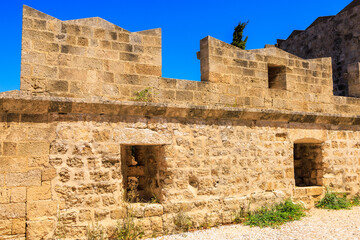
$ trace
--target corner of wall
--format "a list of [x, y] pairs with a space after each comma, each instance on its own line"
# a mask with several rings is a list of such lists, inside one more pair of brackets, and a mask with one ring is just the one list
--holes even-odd
[[161, 45], [161, 29], [155, 29], [132, 33], [99, 17], [75, 20], [61, 21], [24, 5], [22, 45], [21, 76], [21, 90], [36, 94], [67, 97], [87, 97], [96, 96], [120, 99], [129, 94], [122, 87], [128, 87], [129, 79], [152, 79], [161, 77], [162, 72]]

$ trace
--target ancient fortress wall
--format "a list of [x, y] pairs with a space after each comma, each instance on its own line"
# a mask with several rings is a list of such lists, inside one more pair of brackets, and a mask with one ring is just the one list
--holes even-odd
[[[87, 227], [93, 223], [101, 224], [109, 234], [130, 212], [149, 237], [154, 233], [170, 233], [176, 231], [175, 219], [181, 214], [188, 214], [194, 226], [232, 223], [235, 211], [251, 203], [252, 208], [288, 198], [302, 201], [310, 207], [323, 194], [324, 186], [330, 186], [337, 190], [355, 194], [359, 192], [360, 156], [360, 99], [333, 96], [331, 58], [305, 60], [273, 47], [258, 50], [244, 51], [208, 36], [200, 41], [201, 82], [161, 78], [161, 35], [158, 29], [131, 33], [99, 18], [62, 21], [25, 6], [24, 12], [21, 81], [21, 90], [0, 94], [0, 237], [6, 239], [46, 239], [56, 236], [69, 239], [85, 239]], [[138, 97], [141, 92], [151, 94], [145, 98]]]
[[359, 22], [360, 20], [360, 0], [355, 0], [335, 16], [325, 16], [317, 18], [306, 30], [296, 30], [285, 40], [278, 40], [278, 47], [288, 52], [307, 59], [309, 58], [332, 57], [334, 85], [334, 94], [337, 95], [359, 97], [359, 81], [348, 75], [356, 73], [358, 74], [359, 70], [351, 66], [360, 62], [359, 40], [360, 32]]

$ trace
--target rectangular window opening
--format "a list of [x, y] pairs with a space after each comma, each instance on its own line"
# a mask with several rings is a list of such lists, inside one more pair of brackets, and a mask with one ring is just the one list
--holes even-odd
[[126, 201], [131, 203], [144, 202], [160, 203], [161, 197], [161, 190], [159, 169], [163, 156], [163, 147], [160, 145], [121, 145], [121, 151], [122, 165], [123, 183]]
[[299, 143], [294, 145], [294, 165], [295, 181], [295, 185], [299, 187], [314, 186], [323, 186], [323, 164], [322, 147], [322, 143]]
[[286, 90], [286, 67], [284, 66], [273, 65], [269, 64], [268, 67], [268, 87], [271, 89], [281, 89]]

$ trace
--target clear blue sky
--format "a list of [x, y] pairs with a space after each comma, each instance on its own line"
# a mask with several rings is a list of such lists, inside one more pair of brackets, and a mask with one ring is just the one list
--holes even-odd
[[163, 77], [193, 80], [200, 80], [200, 64], [196, 57], [196, 53], [199, 49], [199, 40], [209, 35], [229, 43], [232, 41], [233, 28], [240, 21], [251, 20], [244, 33], [249, 36], [247, 49], [263, 48], [265, 44], [275, 44], [278, 38], [287, 38], [294, 29], [302, 30], [309, 26], [318, 16], [334, 15], [346, 6], [352, 0], [311, 0], [293, 1], [285, 0], [271, 1], [265, 0], [255, 1], [225, 0], [219, 1], [209, 0], [205, 1], [191, 0], [115, 0], [111, 1], [103, 0], [2, 0], [1, 4], [2, 12], [0, 19], [1, 34], [0, 41], [0, 64], [1, 68], [0, 77], [0, 92], [5, 91], [19, 89], [20, 81], [21, 36], [22, 14], [22, 5], [24, 4], [39, 10], [59, 19], [64, 20], [98, 16], [130, 31], [138, 31], [155, 28], [162, 28], [163, 58]]

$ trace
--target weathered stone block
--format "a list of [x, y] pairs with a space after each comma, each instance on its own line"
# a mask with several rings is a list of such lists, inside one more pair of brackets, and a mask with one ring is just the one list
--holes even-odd
[[32, 30], [28, 29], [24, 29], [23, 32], [23, 38], [31, 39], [35, 40], [44, 41], [52, 42], [53, 41], [55, 37], [54, 33], [41, 31]]
[[27, 201], [46, 200], [51, 199], [51, 184], [48, 180], [47, 182], [42, 182], [42, 184], [43, 185], [39, 186], [28, 187], [27, 192]]
[[38, 51], [47, 52], [59, 52], [59, 45], [56, 43], [51, 43], [40, 41], [33, 41], [33, 49]]
[[28, 142], [24, 143], [19, 143], [18, 146], [18, 154], [21, 156], [36, 156], [47, 155], [49, 154], [50, 144], [47, 142]]
[[145, 211], [144, 215], [145, 217], [160, 216], [163, 214], [163, 206], [160, 204], [150, 204], [145, 207]]
[[30, 170], [30, 171], [23, 173], [8, 173], [6, 176], [6, 185], [15, 187], [18, 186], [40, 186], [41, 184], [41, 170]]
[[56, 176], [56, 170], [55, 168], [47, 167], [42, 170], [42, 181], [49, 181], [55, 178]]
[[56, 201], [48, 200], [42, 200], [38, 201], [31, 201], [27, 202], [27, 219], [30, 220], [35, 220], [42, 217], [56, 217], [57, 209], [57, 203]]
[[134, 203], [132, 204], [127, 207], [127, 211], [133, 216], [139, 218], [143, 217], [144, 215], [145, 206], [143, 204], [139, 203]]
[[8, 188], [0, 188], [0, 203], [9, 203], [10, 201], [10, 189]]
[[84, 210], [80, 210], [79, 215], [79, 221], [81, 222], [85, 222], [92, 221], [93, 217], [91, 216], [93, 215], [91, 211], [90, 210], [82, 209]]
[[60, 67], [59, 70], [59, 79], [69, 80], [74, 81], [85, 81], [87, 78], [87, 70], [78, 69], [74, 68], [64, 68]]
[[176, 100], [181, 101], [193, 101], [193, 93], [189, 91], [176, 91]]
[[51, 67], [40, 65], [33, 65], [33, 75], [40, 78], [57, 78], [57, 73], [58, 71], [56, 67]]
[[[25, 218], [25, 203], [11, 203], [9, 204], [0, 204], [0, 219], [10, 219], [21, 218]], [[10, 225], [11, 227], [11, 224]]]
[[146, 75], [161, 76], [161, 67], [157, 66], [148, 65], [142, 64], [137, 64], [136, 67], [136, 72], [141, 75]]
[[43, 220], [41, 221], [29, 221], [27, 222], [26, 235], [29, 240], [47, 239], [51, 234], [53, 231], [55, 227], [55, 221], [53, 220]]
[[[28, 63], [41, 64], [45, 64], [46, 62], [46, 54], [32, 51], [24, 51], [22, 52], [21, 61], [23, 63]], [[23, 67], [27, 66], [24, 64], [22, 66], [21, 72], [22, 70], [22, 76], [30, 76], [32, 70], [27, 68], [24, 69]], [[32, 65], [27, 65], [30, 66]]]
[[47, 90], [51, 92], [68, 92], [69, 88], [69, 82], [65, 81], [49, 81], [48, 83]]
[[26, 158], [14, 157], [0, 157], [0, 172], [23, 172], [27, 170], [27, 163]]
[[13, 219], [12, 222], [12, 232], [13, 236], [15, 234], [25, 234], [26, 230], [26, 222], [24, 218], [21, 218], [17, 219]]
[[15, 156], [17, 153], [17, 143], [13, 142], [5, 142], [1, 145], [3, 145], [3, 155], [10, 156]]
[[97, 209], [99, 210], [95, 210], [95, 220], [98, 221], [104, 220], [108, 215], [109, 214], [109, 210], [105, 209]]
[[150, 217], [149, 219], [151, 223], [151, 229], [155, 232], [162, 232], [163, 228], [163, 222], [161, 217]]
[[124, 208], [119, 208], [121, 209], [112, 210], [110, 213], [111, 220], [112, 219], [122, 219], [126, 217], [127, 215], [126, 209]]
[[28, 167], [39, 167], [44, 166], [49, 164], [49, 157], [45, 155], [43, 156], [34, 156], [26, 158], [28, 159]]
[[12, 234], [12, 224], [11, 220], [0, 220], [0, 236], [3, 235], [8, 235]]
[[14, 203], [22, 203], [26, 202], [26, 194], [27, 190], [26, 187], [16, 187], [11, 189], [11, 202]]

